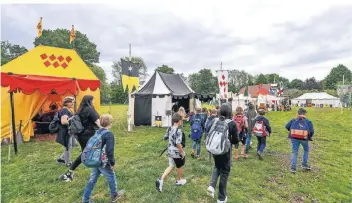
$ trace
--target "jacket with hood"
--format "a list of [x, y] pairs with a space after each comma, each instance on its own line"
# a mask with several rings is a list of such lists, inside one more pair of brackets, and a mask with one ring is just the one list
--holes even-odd
[[248, 110], [246, 113], [246, 116], [248, 120], [247, 119], [248, 125], [248, 131], [251, 132], [252, 132], [253, 127], [254, 127], [256, 115], [257, 115], [256, 111], [254, 107], [254, 105], [249, 105]]
[[271, 127], [268, 119], [261, 115], [260, 115], [255, 118], [255, 122], [254, 123], [257, 121], [263, 121], [266, 131], [270, 134], [272, 133]]

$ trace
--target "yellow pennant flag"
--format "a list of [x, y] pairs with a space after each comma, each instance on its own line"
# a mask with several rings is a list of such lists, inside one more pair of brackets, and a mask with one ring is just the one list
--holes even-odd
[[72, 28], [70, 34], [70, 45], [75, 38], [77, 36], [75, 34], [74, 25], [72, 25]]
[[37, 36], [38, 38], [42, 36], [42, 18], [41, 16], [39, 23], [37, 25], [38, 35]]

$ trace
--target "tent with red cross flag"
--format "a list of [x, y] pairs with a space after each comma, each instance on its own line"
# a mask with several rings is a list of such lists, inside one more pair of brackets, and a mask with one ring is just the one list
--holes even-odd
[[22, 133], [24, 141], [28, 141], [34, 134], [32, 119], [37, 115], [45, 114], [49, 109], [49, 106], [55, 103], [61, 110], [63, 98], [67, 96], [75, 97], [78, 106], [84, 95], [90, 95], [94, 96], [96, 102], [93, 104], [98, 111], [100, 107], [100, 81], [80, 57], [74, 49], [66, 49], [44, 46], [37, 46], [28, 52], [9, 62], [1, 67], [1, 87], [2, 91], [1, 106], [1, 139], [9, 137], [19, 129], [20, 120], [22, 124]]

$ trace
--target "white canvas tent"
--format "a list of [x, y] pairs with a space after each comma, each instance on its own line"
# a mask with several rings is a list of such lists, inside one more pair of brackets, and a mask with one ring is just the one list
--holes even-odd
[[318, 106], [323, 105], [323, 106], [327, 105], [333, 107], [340, 107], [340, 99], [324, 92], [319, 92], [321, 93], [306, 93], [297, 98], [291, 100], [292, 104], [295, 105], [297, 104], [299, 106], [302, 104], [306, 104], [308, 103], [315, 104], [315, 106]]
[[[158, 72], [156, 71], [145, 83], [138, 92], [133, 93], [129, 103], [131, 111], [132, 119], [132, 124], [137, 126], [142, 125], [148, 125], [155, 126], [155, 122], [156, 116], [161, 117], [161, 126], [166, 127], [171, 125], [171, 115], [167, 115], [167, 111], [171, 112], [174, 103], [178, 102], [178, 107], [183, 106], [187, 112], [192, 111], [196, 107], [200, 107], [200, 103], [197, 99], [203, 100], [207, 100], [208, 95], [200, 95], [195, 93], [182, 79], [178, 74], [169, 74]], [[209, 99], [213, 98], [209, 95]]]

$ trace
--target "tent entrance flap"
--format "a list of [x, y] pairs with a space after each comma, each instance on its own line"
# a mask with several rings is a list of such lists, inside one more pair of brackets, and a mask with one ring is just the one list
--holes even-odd
[[135, 95], [134, 114], [134, 121], [136, 126], [145, 125], [151, 125], [152, 123], [151, 117], [152, 111], [152, 95]]
[[190, 109], [190, 104], [189, 100], [191, 99], [187, 98], [177, 99], [173, 98], [172, 101], [174, 103], [177, 105], [177, 109], [180, 109], [178, 108], [183, 107], [185, 109], [186, 113], [189, 113]]

